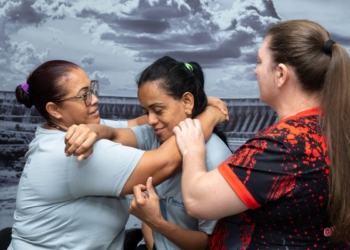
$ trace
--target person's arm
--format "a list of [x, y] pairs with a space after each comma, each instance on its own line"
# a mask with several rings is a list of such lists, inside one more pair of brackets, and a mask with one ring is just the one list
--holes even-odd
[[152, 229], [146, 224], [143, 221], [142, 224], [141, 228], [142, 232], [146, 245], [146, 246], [148, 250], [152, 250], [154, 245], [154, 241], [152, 233]]
[[[106, 139], [123, 144], [123, 145], [138, 148], [137, 140], [132, 130], [128, 128], [118, 129], [99, 124], [83, 124], [79, 125], [74, 125], [69, 128], [66, 135], [65, 140], [66, 145], [65, 152], [67, 156], [74, 155], [79, 155], [78, 160], [80, 161], [86, 159], [92, 152], [92, 147], [95, 142], [100, 139]], [[209, 139], [215, 126], [226, 121], [227, 120], [227, 116], [214, 106], [208, 106], [205, 111], [198, 115], [196, 118], [202, 121], [203, 127], [203, 132], [206, 140]], [[172, 150], [177, 149], [175, 139], [173, 138], [174, 146], [173, 144]]]
[[179, 149], [183, 156], [181, 189], [187, 213], [193, 217], [206, 220], [214, 220], [242, 212], [249, 208], [246, 206], [227, 182], [217, 168], [211, 171], [207, 172], [205, 158], [206, 152], [204, 136], [201, 130], [201, 122], [196, 119], [187, 119], [184, 121], [180, 122], [179, 126], [175, 127], [174, 131]]
[[[146, 186], [141, 184], [134, 187], [134, 196], [132, 202], [130, 206], [130, 213], [134, 215], [140, 219], [150, 227], [154, 231], [162, 235], [172, 242], [177, 246], [182, 249], [196, 250], [197, 249], [206, 249], [208, 241], [208, 236], [205, 232], [199, 231], [190, 230], [186, 229], [174, 224], [167, 221], [162, 217], [160, 210], [159, 202], [159, 198], [154, 189], [152, 183], [152, 177], [147, 179]], [[145, 190], [147, 190], [148, 194], [144, 193]]]
[[[153, 177], [153, 183], [155, 186], [167, 179], [175, 175], [181, 171], [182, 156], [177, 146], [175, 136], [173, 135], [161, 145], [158, 149], [146, 151], [126, 183], [121, 194], [131, 194], [135, 185], [142, 183], [146, 183], [147, 178], [151, 176]], [[225, 120], [225, 116], [215, 107], [208, 106], [204, 112], [197, 116], [201, 121], [205, 140], [209, 139], [215, 126]]]
[[145, 115], [143, 115], [138, 117], [127, 121], [128, 123], [128, 127], [139, 126], [144, 125], [148, 123], [148, 117]]

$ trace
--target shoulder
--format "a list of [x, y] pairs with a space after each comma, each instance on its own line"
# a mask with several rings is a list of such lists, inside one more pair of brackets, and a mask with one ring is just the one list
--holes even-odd
[[101, 119], [100, 122], [101, 125], [104, 125], [109, 126], [115, 128], [128, 128], [128, 124], [127, 120], [113, 120]]
[[229, 157], [230, 157], [232, 153], [230, 149], [228, 147], [216, 134], [212, 134], [212, 135], [206, 143], [207, 152], [206, 156], [207, 170], [211, 170], [215, 168]]
[[295, 145], [300, 144], [304, 145], [306, 141], [317, 141], [323, 143], [323, 138], [320, 125], [319, 120], [317, 115], [311, 115], [309, 116], [298, 116], [287, 119], [277, 124], [271, 126], [258, 132], [255, 137], [248, 141], [257, 140], [264, 141], [270, 145], [274, 145], [279, 144], [288, 147], [296, 148]]
[[158, 148], [160, 145], [160, 144], [156, 136], [155, 135], [153, 130], [151, 126], [147, 125], [141, 125], [143, 126], [139, 126], [131, 127], [131, 129], [135, 135], [138, 145], [139, 148], [145, 150], [150, 150]]

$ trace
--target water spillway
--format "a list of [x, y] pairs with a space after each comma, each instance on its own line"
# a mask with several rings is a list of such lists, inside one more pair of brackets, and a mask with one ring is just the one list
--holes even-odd
[[[238, 145], [254, 135], [258, 131], [277, 122], [277, 115], [271, 108], [259, 101], [259, 99], [222, 99], [227, 105], [230, 117], [230, 121], [219, 126], [221, 130], [225, 132], [231, 142]], [[14, 92], [1, 91], [0, 94], [0, 125], [1, 133], [6, 133], [2, 128], [1, 124], [5, 122], [13, 122], [19, 124], [39, 124], [44, 122], [34, 107], [29, 109], [17, 102]], [[131, 119], [141, 115], [144, 113], [137, 98], [129, 97], [99, 96], [99, 109], [101, 118], [110, 119]]]

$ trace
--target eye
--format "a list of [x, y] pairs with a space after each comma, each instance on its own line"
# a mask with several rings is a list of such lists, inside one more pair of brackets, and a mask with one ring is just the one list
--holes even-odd
[[155, 112], [158, 116], [159, 115], [162, 113], [162, 110], [155, 110]]
[[81, 97], [86, 98], [86, 97], [88, 94], [89, 90], [85, 92], [81, 95]]

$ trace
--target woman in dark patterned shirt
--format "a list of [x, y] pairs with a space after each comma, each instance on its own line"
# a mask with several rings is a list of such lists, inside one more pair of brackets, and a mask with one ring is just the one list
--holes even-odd
[[183, 155], [182, 191], [187, 212], [194, 217], [210, 220], [222, 218], [217, 225], [209, 244], [209, 249], [344, 249], [350, 244], [350, 127], [350, 67], [349, 56], [344, 48], [330, 39], [328, 32], [318, 24], [307, 20], [292, 20], [279, 23], [271, 28], [258, 52], [258, 63], [254, 72], [257, 76], [260, 90], [260, 100], [275, 110], [279, 119], [278, 123], [260, 131], [243, 145], [229, 158], [213, 171], [205, 173], [205, 149], [199, 121], [187, 119], [174, 129], [179, 147]]

